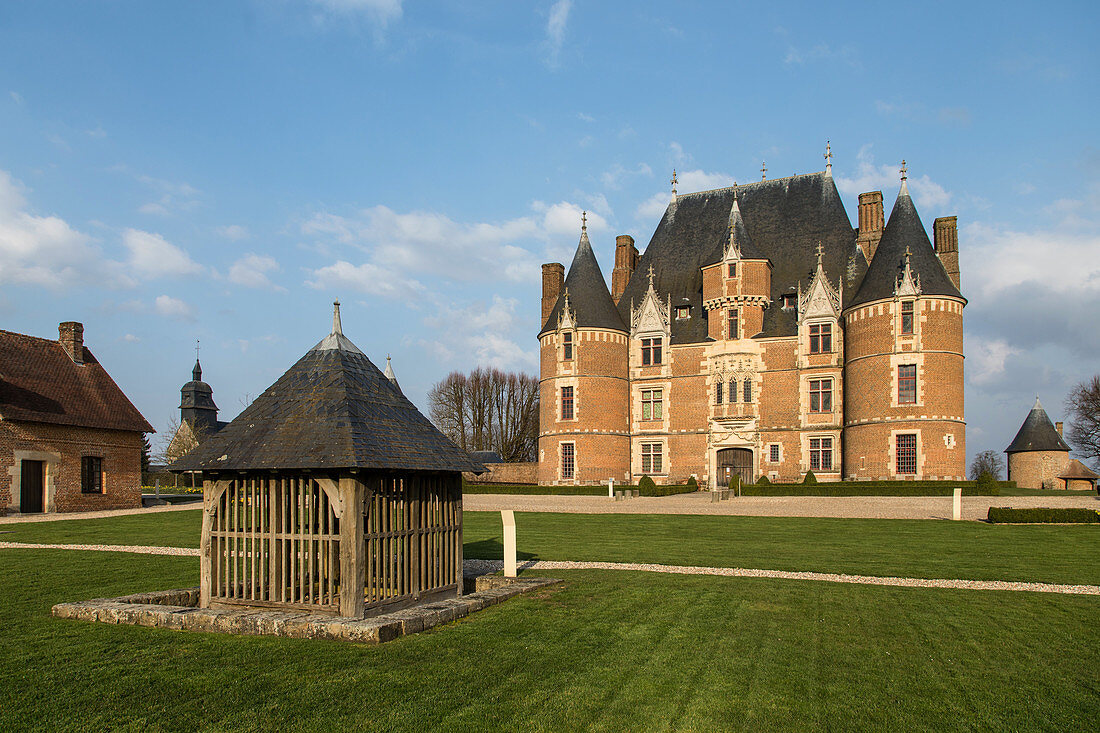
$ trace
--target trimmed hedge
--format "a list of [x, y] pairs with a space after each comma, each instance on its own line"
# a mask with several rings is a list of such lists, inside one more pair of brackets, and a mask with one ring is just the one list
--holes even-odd
[[[607, 496], [607, 484], [588, 486], [558, 486], [463, 483], [463, 494], [500, 494], [533, 495], [592, 496]], [[698, 491], [697, 486], [683, 485], [660, 486], [656, 484], [649, 488], [616, 483], [614, 487], [616, 491], [638, 489], [640, 496], [665, 496]]]
[[990, 507], [987, 516], [989, 523], [1100, 523], [1100, 511], [1086, 508], [1026, 508]]
[[763, 484], [743, 485], [742, 495], [747, 496], [928, 496], [952, 496], [955, 488], [962, 488], [964, 496], [999, 496], [1001, 486], [1015, 488], [1015, 482], [999, 482], [994, 485], [979, 486], [978, 482], [970, 481], [844, 481], [809, 484], [805, 483], [789, 484]]

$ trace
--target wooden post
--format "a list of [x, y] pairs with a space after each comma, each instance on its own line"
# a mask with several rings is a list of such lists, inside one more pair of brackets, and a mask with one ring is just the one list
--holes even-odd
[[457, 589], [456, 595], [461, 596], [464, 591], [464, 573], [463, 569], [464, 561], [463, 530], [462, 495], [461, 476], [455, 476], [452, 480], [452, 489], [456, 504], [455, 508], [457, 516], [457, 526], [456, 551], [457, 555], [456, 559]]
[[364, 506], [365, 492], [362, 484], [356, 477], [341, 477], [339, 481], [340, 495], [343, 506], [343, 515], [340, 525], [340, 550], [341, 558], [340, 615], [346, 617], [362, 618], [365, 614]]
[[214, 491], [214, 481], [205, 480], [203, 491], [203, 508], [200, 541], [200, 599], [199, 606], [204, 609], [209, 607], [211, 594], [212, 540], [211, 533], [215, 510]]
[[514, 514], [514, 510], [501, 510], [503, 526], [504, 544], [504, 571], [505, 577], [514, 578], [517, 576], [517, 559], [516, 536], [516, 528]]

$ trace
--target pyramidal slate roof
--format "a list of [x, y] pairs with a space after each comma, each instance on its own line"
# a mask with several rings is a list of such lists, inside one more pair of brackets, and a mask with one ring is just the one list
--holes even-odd
[[481, 473], [486, 470], [441, 433], [341, 331], [337, 302], [334, 314], [333, 332], [315, 346], [223, 429], [168, 467], [173, 471], [220, 471], [266, 469], [344, 469], [353, 468], [428, 471], [469, 471]]
[[1028, 415], [1012, 442], [1004, 452], [1011, 453], [1033, 451], [1064, 451], [1069, 452], [1070, 448], [1060, 436], [1037, 398], [1034, 406]]
[[564, 305], [565, 297], [567, 292], [571, 310], [575, 312], [576, 326], [584, 328], [603, 328], [627, 333], [629, 330], [614, 303], [595, 256], [586, 231], [586, 226], [582, 225], [582, 232], [576, 252], [566, 277], [562, 293], [541, 330], [540, 335], [557, 327]]
[[907, 249], [910, 253], [910, 266], [912, 273], [920, 278], [921, 294], [926, 295], [940, 295], [958, 298], [963, 297], [946, 272], [929, 239], [908, 191], [907, 185], [904, 181], [879, 243], [858, 291], [846, 307], [856, 306], [873, 301], [894, 297], [896, 282], [903, 272]]
[[768, 260], [767, 256], [754, 244], [747, 230], [740, 209], [736, 191], [729, 216], [727, 237], [716, 246], [706, 264], [714, 264], [722, 261], [731, 242], [735, 245], [742, 259], [749, 260]]
[[[640, 305], [648, 288], [648, 267], [654, 266], [654, 287], [663, 300], [669, 293], [672, 306], [691, 305], [691, 318], [672, 320], [672, 344], [709, 341], [702, 300], [702, 267], [717, 261], [713, 256], [728, 240], [735, 190], [745, 235], [752, 245], [752, 258], [769, 260], [772, 265], [771, 305], [765, 309], [762, 330], [758, 337], [792, 335], [797, 333], [797, 315], [794, 309], [783, 310], [780, 306], [781, 295], [796, 292], [799, 280], [809, 283], [817, 265], [816, 246], [820, 242], [824, 249], [823, 265], [832, 282], [842, 281], [846, 302], [857, 289], [868, 266], [831, 175], [825, 171], [695, 193], [681, 194], [667, 208], [617, 305], [622, 320], [629, 323], [631, 302]], [[746, 249], [741, 256], [749, 258]]]

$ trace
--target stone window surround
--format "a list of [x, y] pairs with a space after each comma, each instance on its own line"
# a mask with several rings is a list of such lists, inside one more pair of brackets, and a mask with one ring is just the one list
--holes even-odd
[[[774, 442], [772, 443], [768, 443], [765, 447], [765, 462], [773, 464], [781, 464], [783, 460], [783, 442]], [[773, 447], [777, 456], [775, 460], [772, 459]]]
[[[653, 476], [667, 476], [668, 472], [667, 449], [666, 445], [664, 441], [658, 441], [646, 440], [640, 443], [638, 454], [639, 464], [637, 473]], [[659, 470], [654, 470], [646, 471], [644, 467], [644, 454], [646, 446], [657, 446], [658, 449], [656, 453], [651, 455], [658, 459], [660, 465]]]
[[[809, 414], [830, 414], [835, 412], [836, 403], [835, 394], [835, 387], [836, 379], [831, 375], [806, 375], [804, 381], [806, 386], [807, 402], [807, 410]], [[812, 410], [812, 381], [827, 382], [827, 393], [829, 396], [829, 410], [822, 409]]]
[[[576, 377], [560, 378], [555, 381], [556, 392], [555, 396], [556, 406], [556, 418], [558, 422], [576, 422], [581, 408], [581, 402], [579, 392], [577, 376]], [[563, 419], [562, 414], [562, 387], [572, 387], [573, 391], [573, 417], [569, 419]]]
[[[667, 432], [670, 427], [672, 380], [648, 380], [632, 381], [631, 386], [631, 422], [633, 430], [645, 432], [660, 431]], [[661, 402], [662, 415], [660, 419], [650, 419], [646, 420], [642, 418], [642, 391], [661, 390], [662, 394]]]
[[[557, 473], [559, 481], [571, 481], [575, 482], [579, 471], [579, 464], [575, 441], [560, 441], [558, 444], [558, 450]], [[564, 445], [572, 446], [573, 469], [571, 477], [564, 477]]]
[[[892, 429], [889, 439], [887, 467], [891, 478], [905, 477], [910, 480], [920, 479], [924, 473], [923, 469], [925, 458], [923, 448], [922, 431], [918, 428]], [[897, 436], [902, 434], [916, 434], [916, 474], [897, 474]]]
[[11, 478], [11, 487], [9, 505], [9, 511], [19, 511], [21, 499], [21, 480], [22, 476], [21, 465], [22, 460], [36, 460], [45, 462], [45, 472], [44, 481], [46, 494], [43, 502], [44, 512], [54, 512], [57, 487], [57, 481], [61, 460], [61, 454], [56, 452], [18, 450], [13, 451], [14, 464], [8, 469], [8, 473]]
[[813, 469], [816, 473], [829, 474], [839, 474], [841, 470], [838, 459], [841, 449], [839, 431], [825, 431], [821, 432], [803, 432], [800, 437], [802, 457], [800, 469], [804, 473], [810, 470], [810, 439], [830, 438], [832, 442], [831, 452], [832, 456], [831, 469]]
[[[924, 363], [924, 353], [901, 352], [890, 355], [891, 382], [890, 400], [892, 408], [909, 409], [923, 407], [925, 400], [924, 386], [926, 382], [923, 369]], [[899, 403], [899, 371], [898, 367], [904, 365], [916, 365], [916, 403]]]
[[[810, 470], [825, 473], [839, 472], [836, 459], [836, 441], [832, 435], [810, 435], [807, 439], [808, 447], [808, 460], [807, 465]], [[820, 441], [829, 441], [827, 451], [829, 454], [829, 467], [825, 468], [821, 466], [815, 469], [812, 465], [813, 441], [819, 441], [819, 447], [818, 450], [823, 456], [827, 449], [820, 442]]]

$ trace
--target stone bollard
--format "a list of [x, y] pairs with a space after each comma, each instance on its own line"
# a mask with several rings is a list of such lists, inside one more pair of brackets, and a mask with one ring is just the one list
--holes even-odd
[[158, 477], [155, 481], [155, 496], [158, 500], [160, 496], [160, 480]]
[[517, 562], [516, 529], [514, 514], [514, 510], [501, 510], [504, 540], [504, 571], [505, 577], [514, 578], [517, 576]]
[[720, 495], [719, 491], [715, 489], [711, 491], [711, 503], [717, 503], [720, 499]]
[[614, 479], [609, 477], [608, 484], [608, 498], [614, 498]]
[[615, 501], [621, 501], [623, 498], [623, 491], [621, 490], [616, 490], [615, 493]]
[[640, 490], [636, 489], [635, 489], [631, 491], [633, 499], [634, 498], [638, 498], [640, 495]]
[[962, 490], [961, 488], [955, 488], [953, 494], [953, 520], [957, 521], [961, 520]]

